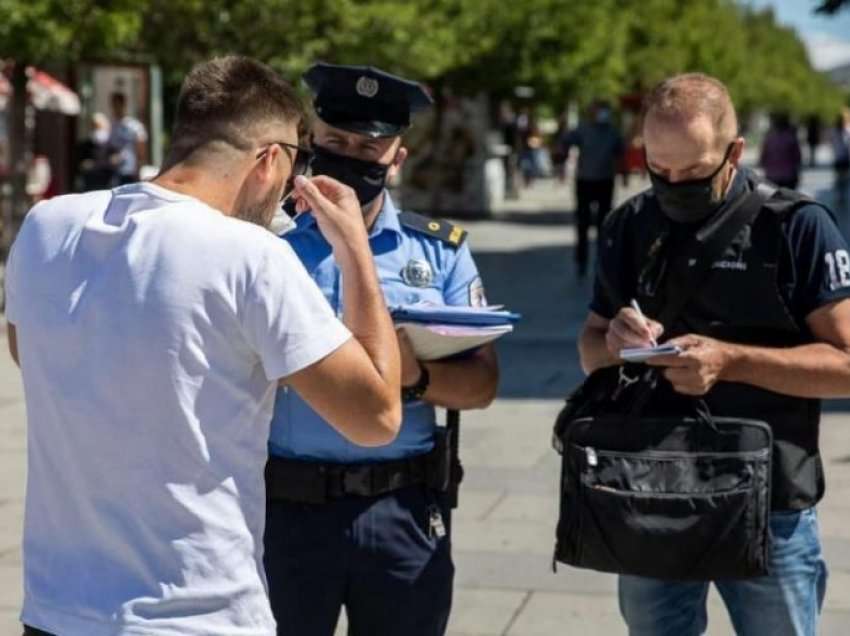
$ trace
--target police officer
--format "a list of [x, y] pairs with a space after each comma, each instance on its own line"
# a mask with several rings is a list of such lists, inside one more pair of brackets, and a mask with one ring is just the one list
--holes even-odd
[[[689, 244], [697, 231], [710, 231], [711, 223], [756, 188], [771, 191], [740, 163], [745, 141], [737, 133], [737, 118], [726, 87], [716, 79], [700, 74], [685, 74], [664, 81], [647, 96], [643, 134], [652, 187], [611, 213], [604, 227], [594, 295], [580, 342], [581, 361], [586, 372], [617, 363], [620, 348], [645, 345], [662, 336], [684, 349], [681, 355], [655, 358], [649, 362], [660, 367], [673, 390], [681, 394], [703, 396], [714, 414], [759, 419], [770, 423], [774, 439], [769, 576], [749, 580], [715, 581], [739, 636], [814, 635], [825, 590], [826, 570], [821, 553], [815, 506], [824, 493], [823, 470], [818, 448], [820, 399], [850, 395], [850, 254], [828, 210], [791, 190], [775, 190], [752, 221], [735, 238], [667, 334], [658, 322], [643, 319], [636, 310], [615, 303], [615, 299], [637, 298], [647, 316], [658, 315], [664, 304], [664, 269], [671, 261], [664, 255]], [[619, 582], [620, 608], [632, 636], [695, 636], [705, 632], [707, 581], [681, 583], [621, 575]]]
[[[400, 334], [404, 409], [402, 429], [396, 441], [387, 447], [366, 449], [353, 445], [335, 431], [293, 391], [278, 392], [269, 447], [271, 455], [266, 474], [268, 495], [265, 561], [273, 610], [282, 632], [303, 636], [332, 636], [343, 605], [346, 609], [351, 634], [369, 636], [436, 636], [445, 632], [452, 598], [453, 566], [450, 550], [449, 476], [452, 452], [445, 428], [437, 425], [434, 406], [456, 409], [483, 408], [494, 399], [498, 374], [495, 353], [490, 345], [462, 357], [427, 363], [417, 360], [407, 340]], [[313, 171], [343, 181], [358, 193], [385, 299], [390, 306], [424, 301], [450, 305], [484, 305], [483, 286], [461, 228], [397, 209], [384, 185], [399, 172], [408, 153], [401, 140], [413, 114], [432, 102], [420, 85], [370, 67], [320, 64], [313, 66], [303, 78], [314, 94]], [[346, 301], [341, 294], [340, 268], [311, 214], [301, 213], [286, 238], [335, 310], [341, 311]]]

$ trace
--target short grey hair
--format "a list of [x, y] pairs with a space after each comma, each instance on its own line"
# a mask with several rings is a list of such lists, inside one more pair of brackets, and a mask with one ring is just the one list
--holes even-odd
[[668, 78], [656, 85], [645, 98], [643, 108], [644, 121], [650, 115], [669, 121], [688, 121], [701, 115], [707, 116], [711, 121], [719, 146], [725, 147], [738, 136], [738, 125], [737, 116], [728, 89], [720, 80], [702, 73], [685, 73]]

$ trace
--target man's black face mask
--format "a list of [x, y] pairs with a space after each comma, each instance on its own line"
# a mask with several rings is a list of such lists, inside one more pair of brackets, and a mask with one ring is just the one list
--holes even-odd
[[721, 164], [707, 177], [673, 183], [660, 175], [647, 168], [655, 195], [664, 214], [673, 221], [681, 223], [694, 223], [706, 219], [719, 209], [724, 201], [725, 195], [717, 196], [714, 181], [726, 164], [734, 146], [734, 142], [728, 145]]
[[354, 190], [361, 205], [365, 206], [374, 200], [381, 193], [385, 186], [388, 172], [391, 165], [368, 161], [350, 157], [335, 153], [319, 145], [313, 145], [314, 154], [311, 165], [312, 175], [324, 175], [340, 181]]

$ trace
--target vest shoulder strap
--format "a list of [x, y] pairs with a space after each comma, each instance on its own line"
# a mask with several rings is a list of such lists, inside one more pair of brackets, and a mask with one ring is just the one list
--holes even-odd
[[458, 247], [462, 245], [467, 236], [467, 231], [458, 226], [448, 222], [431, 218], [416, 213], [404, 211], [399, 214], [399, 222], [405, 227], [442, 241], [454, 247]]
[[780, 221], [784, 221], [800, 208], [810, 205], [815, 205], [824, 209], [835, 221], [835, 215], [829, 207], [821, 202], [795, 190], [786, 188], [773, 186], [768, 181], [760, 180], [754, 184], [758, 187], [764, 184], [773, 187], [775, 190], [773, 194], [764, 204], [763, 208], [777, 216]]

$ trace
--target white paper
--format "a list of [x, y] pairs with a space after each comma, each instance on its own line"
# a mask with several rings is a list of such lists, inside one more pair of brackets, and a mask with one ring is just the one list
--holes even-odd
[[620, 358], [627, 361], [636, 362], [641, 362], [657, 356], [668, 355], [677, 355], [682, 352], [681, 348], [675, 345], [669, 344], [665, 344], [653, 347], [625, 348], [620, 351]]
[[404, 329], [410, 340], [417, 358], [424, 361], [441, 359], [458, 353], [479, 347], [513, 331], [513, 325], [478, 326], [456, 325], [427, 324], [404, 322], [395, 326], [400, 329]]

